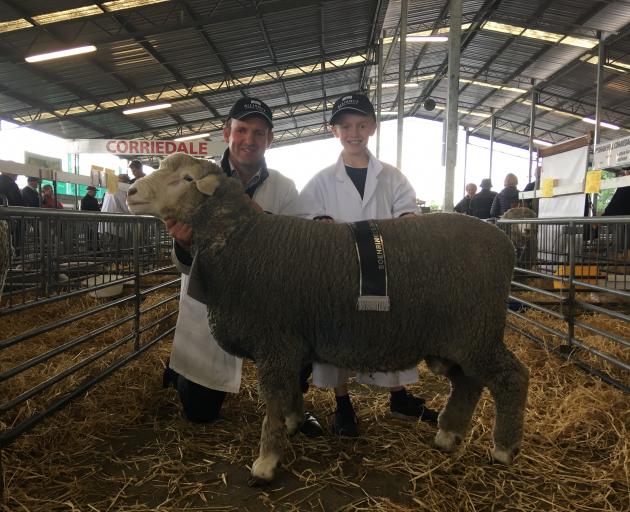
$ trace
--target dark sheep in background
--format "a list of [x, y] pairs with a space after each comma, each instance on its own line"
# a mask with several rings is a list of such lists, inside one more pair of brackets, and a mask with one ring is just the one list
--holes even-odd
[[259, 457], [252, 466], [252, 483], [271, 481], [282, 456], [287, 431], [294, 434], [303, 418], [299, 371], [306, 361], [317, 361], [364, 372], [402, 370], [425, 360], [432, 370], [448, 376], [452, 390], [445, 408], [440, 413], [435, 444], [445, 451], [453, 450], [465, 434], [484, 386], [489, 388], [496, 406], [493, 458], [509, 464], [521, 444], [529, 371], [503, 344], [507, 300], [514, 263], [514, 247], [502, 231], [475, 218], [454, 214], [436, 214], [379, 222], [385, 246], [391, 311], [356, 311], [360, 272], [353, 238], [349, 226], [257, 213], [237, 180], [229, 179], [217, 165], [178, 153], [165, 159], [157, 171], [131, 186], [127, 199], [131, 212], [181, 220], [193, 225], [194, 256], [189, 293], [209, 304], [209, 323], [220, 346], [229, 353], [252, 359], [257, 365], [261, 392], [266, 404]]

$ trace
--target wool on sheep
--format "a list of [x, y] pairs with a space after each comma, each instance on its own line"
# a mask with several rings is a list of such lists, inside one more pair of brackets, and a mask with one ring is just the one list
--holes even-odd
[[453, 450], [464, 436], [483, 388], [488, 386], [497, 407], [493, 455], [496, 460], [509, 464], [520, 446], [528, 379], [527, 369], [503, 344], [507, 300], [514, 263], [514, 248], [508, 237], [495, 227], [477, 219], [457, 214], [436, 214], [377, 222], [384, 240], [391, 311], [358, 311], [359, 269], [353, 237], [349, 226], [257, 213], [237, 180], [227, 177], [217, 165], [180, 154], [165, 158], [158, 171], [132, 185], [127, 198], [131, 211], [184, 221], [193, 225], [194, 256], [189, 294], [208, 304], [211, 329], [221, 347], [229, 353], [255, 360], [266, 405], [259, 456], [252, 466], [252, 482], [258, 483], [272, 480], [284, 446], [286, 431], [295, 432], [303, 419], [302, 398], [299, 385], [299, 370], [306, 361], [317, 361], [364, 372], [408, 369], [424, 359], [432, 370], [447, 375], [452, 385], [449, 401], [439, 415], [436, 445], [447, 451]]

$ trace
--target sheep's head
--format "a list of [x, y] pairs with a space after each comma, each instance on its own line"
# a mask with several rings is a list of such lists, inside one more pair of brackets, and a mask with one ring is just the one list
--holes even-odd
[[217, 188], [228, 179], [221, 168], [213, 163], [181, 153], [176, 153], [163, 160], [158, 170], [147, 176], [140, 179], [130, 187], [127, 197], [127, 203], [132, 213], [154, 215], [162, 219], [171, 218], [189, 222], [197, 211], [204, 197], [213, 195]]

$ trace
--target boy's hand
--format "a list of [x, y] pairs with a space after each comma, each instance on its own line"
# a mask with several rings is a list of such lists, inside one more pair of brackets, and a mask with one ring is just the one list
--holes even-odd
[[313, 218], [313, 220], [320, 222], [331, 223], [335, 223], [335, 221], [332, 217], [324, 215], [320, 216], [318, 216]]
[[190, 252], [192, 245], [192, 225], [170, 218], [166, 218], [164, 222], [168, 233], [182, 248], [189, 252]]

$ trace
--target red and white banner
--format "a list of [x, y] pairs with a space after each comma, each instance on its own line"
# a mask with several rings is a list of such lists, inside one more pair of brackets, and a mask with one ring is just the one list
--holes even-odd
[[131, 140], [113, 139], [76, 139], [68, 142], [68, 153], [88, 153], [137, 156], [160, 155], [164, 156], [179, 152], [185, 153], [197, 157], [210, 157], [222, 155], [226, 145], [224, 141], [210, 141], [198, 140], [184, 141], [135, 139]]

